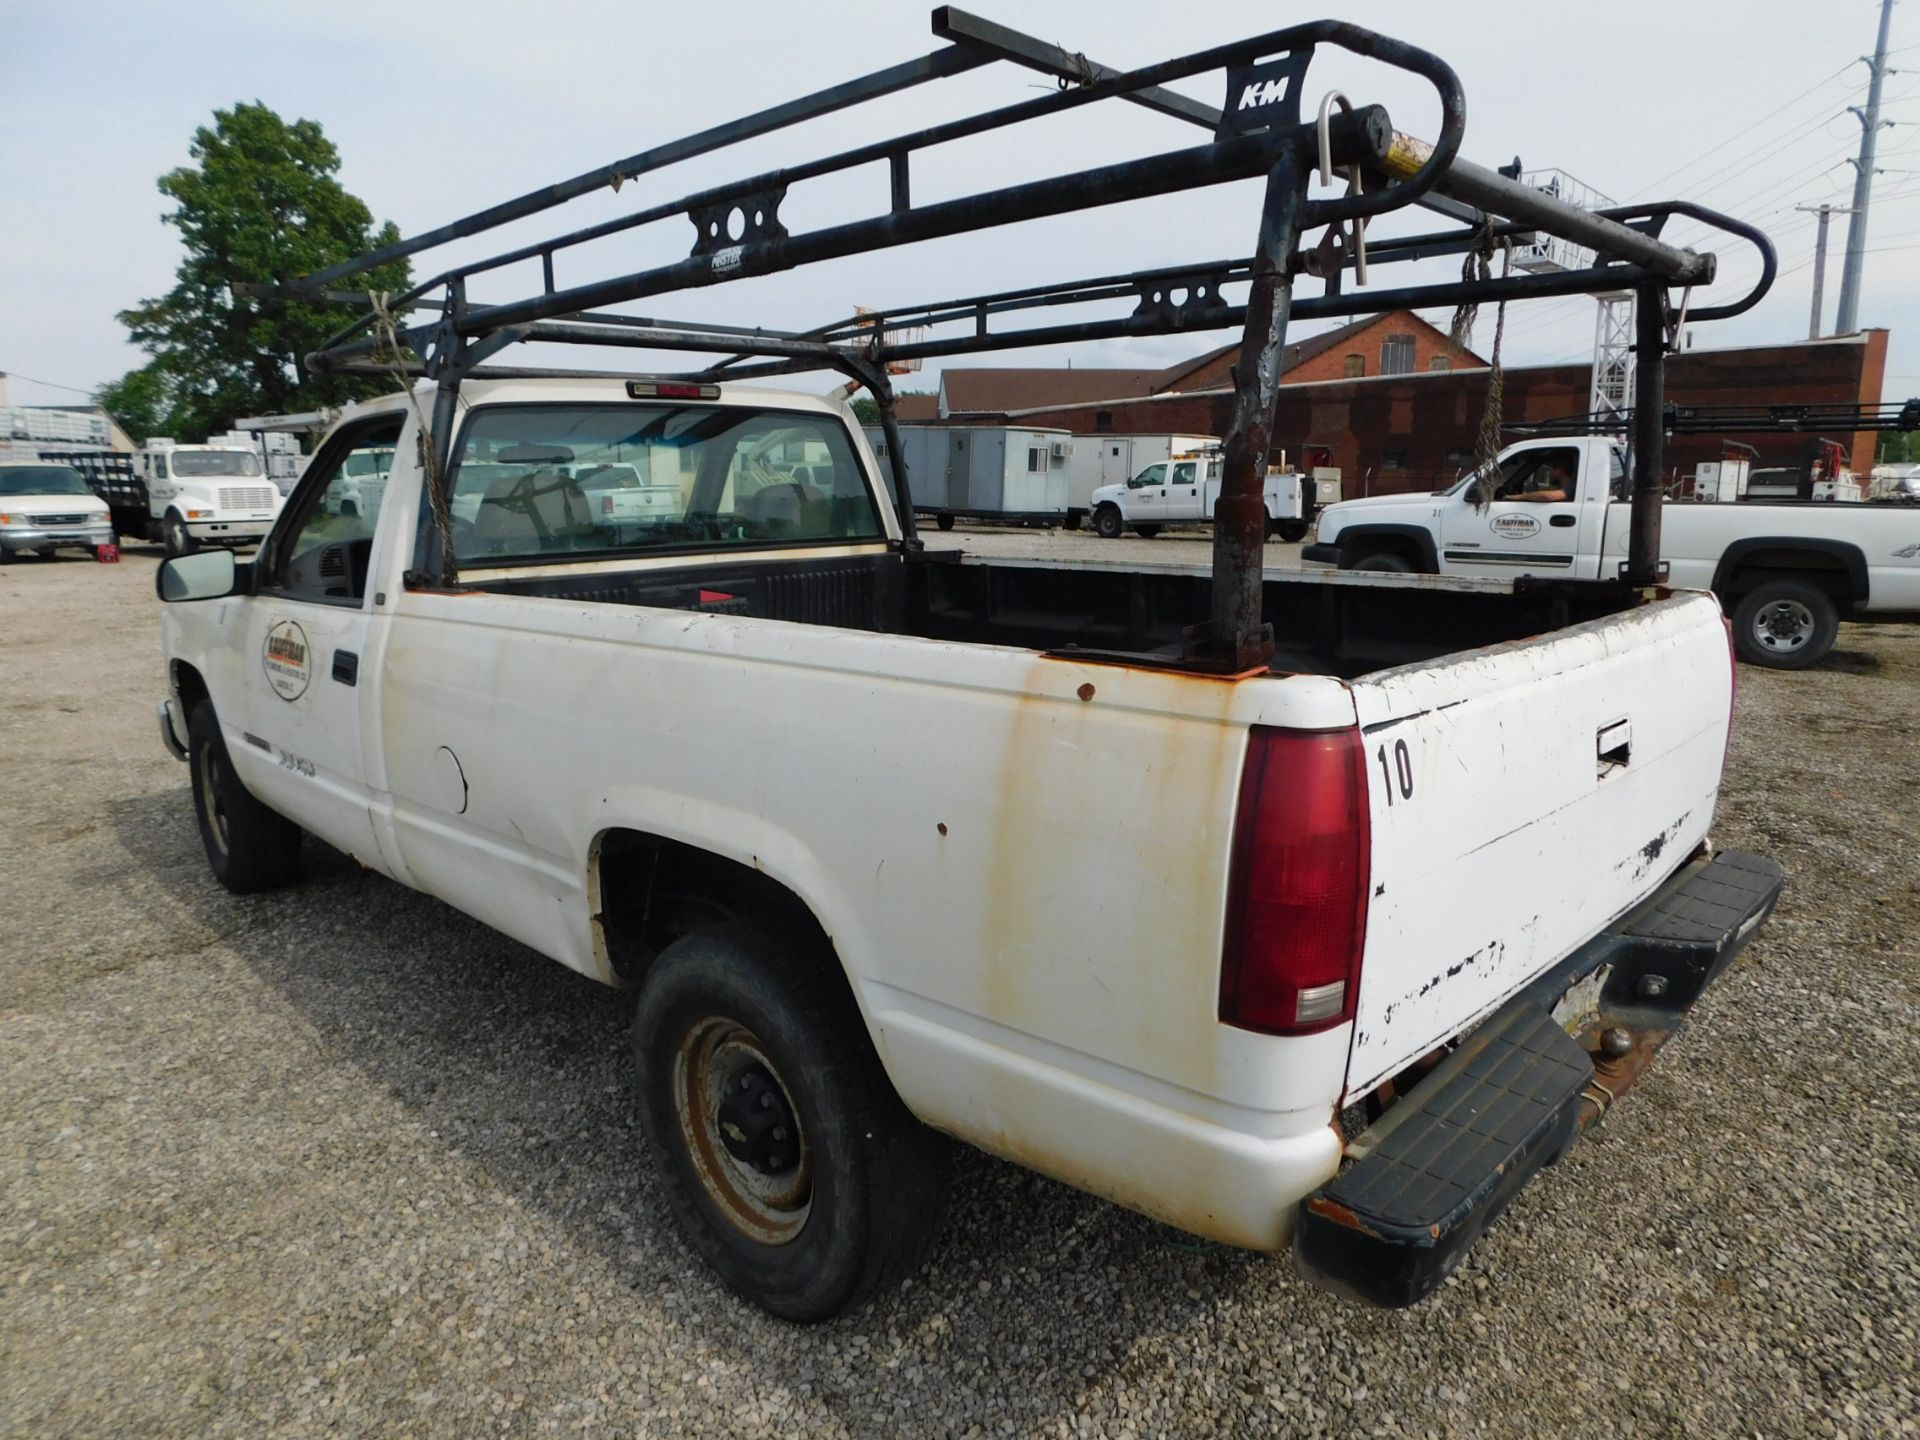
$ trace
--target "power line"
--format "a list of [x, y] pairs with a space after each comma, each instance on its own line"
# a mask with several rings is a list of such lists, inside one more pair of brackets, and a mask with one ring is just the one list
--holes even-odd
[[41, 380], [17, 371], [0, 370], [0, 374], [40, 386], [86, 395], [90, 397], [94, 394], [94, 390]]

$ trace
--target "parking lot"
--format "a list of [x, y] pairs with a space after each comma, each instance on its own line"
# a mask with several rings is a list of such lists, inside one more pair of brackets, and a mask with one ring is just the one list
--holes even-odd
[[[1304, 1286], [1284, 1260], [1212, 1247], [985, 1156], [963, 1155], [950, 1221], [930, 1266], [901, 1292], [821, 1329], [794, 1329], [732, 1299], [680, 1243], [658, 1199], [628, 1090], [628, 1001], [314, 845], [295, 889], [246, 899], [227, 896], [206, 872], [182, 767], [162, 751], [152, 715], [162, 687], [153, 550], [133, 548], [116, 568], [64, 556], [0, 569], [0, 734], [7, 816], [0, 847], [0, 1433], [19, 1436], [380, 1434], [847, 1435], [1920, 1435], [1920, 629], [1849, 625], [1832, 660], [1804, 675], [1744, 669], [1717, 841], [1775, 855], [1791, 873], [1782, 909], [1607, 1124], [1528, 1190], [1435, 1299], [1407, 1313], [1361, 1311]], [[1005, 553], [1206, 556], [1185, 538], [931, 535]]]

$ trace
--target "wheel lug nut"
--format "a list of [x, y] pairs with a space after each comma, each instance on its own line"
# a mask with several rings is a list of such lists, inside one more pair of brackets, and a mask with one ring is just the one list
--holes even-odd
[[776, 1126], [771, 1130], [772, 1137], [775, 1142], [784, 1142], [787, 1138], [787, 1132], [785, 1126]]

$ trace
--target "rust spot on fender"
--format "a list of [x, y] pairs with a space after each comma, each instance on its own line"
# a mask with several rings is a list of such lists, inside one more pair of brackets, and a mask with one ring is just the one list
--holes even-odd
[[1082, 702], [1092, 701], [1096, 692], [1095, 686], [1090, 682], [1080, 684], [1076, 692]]

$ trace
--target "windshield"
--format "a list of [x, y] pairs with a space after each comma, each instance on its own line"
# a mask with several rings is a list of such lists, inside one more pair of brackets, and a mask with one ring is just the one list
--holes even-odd
[[[483, 407], [469, 423], [450, 487], [456, 556], [464, 560], [537, 558], [563, 552], [861, 541], [885, 538], [878, 512], [843, 423], [830, 414], [704, 405], [603, 404]], [[658, 499], [639, 514], [613, 504], [609, 490], [636, 486]]]
[[71, 468], [55, 466], [0, 466], [0, 495], [15, 496], [69, 495], [92, 495], [92, 491], [81, 474]]
[[234, 450], [176, 450], [170, 454], [173, 472], [176, 477], [215, 476], [258, 476], [263, 473], [257, 456], [250, 452]]

